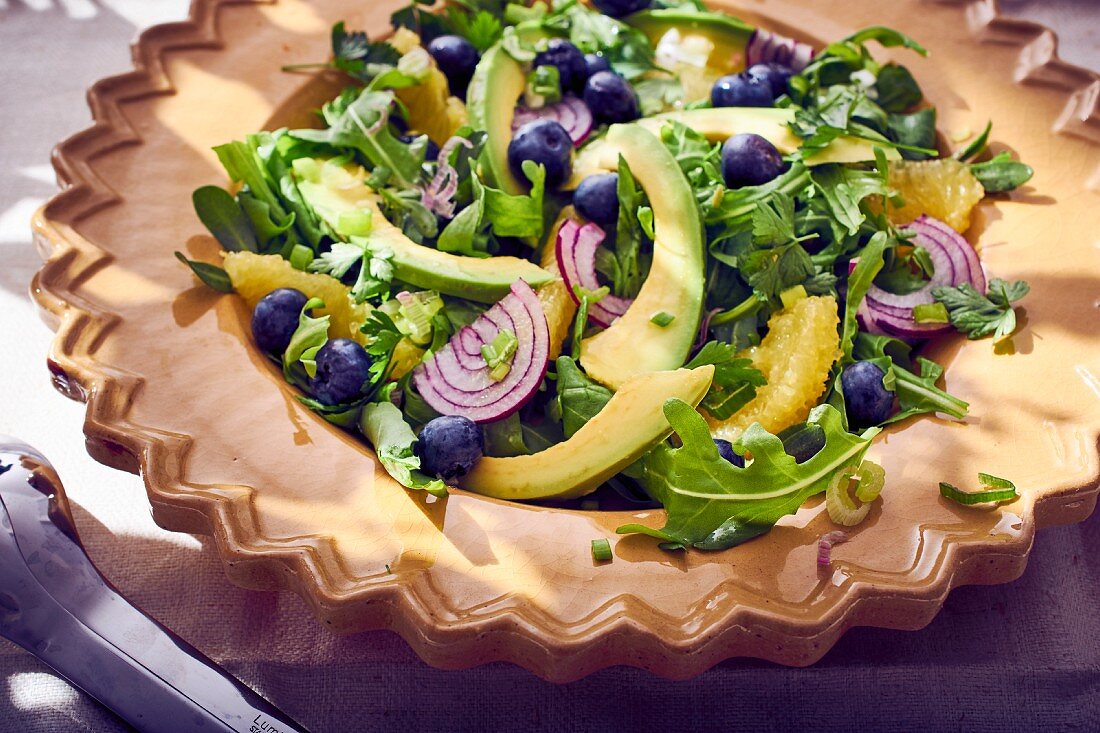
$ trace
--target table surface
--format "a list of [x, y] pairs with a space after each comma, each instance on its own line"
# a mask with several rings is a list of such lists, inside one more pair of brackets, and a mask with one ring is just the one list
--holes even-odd
[[[185, 16], [187, 0], [0, 0], [0, 116], [6, 127], [0, 140], [0, 365], [0, 432], [16, 435], [40, 448], [55, 464], [73, 501], [79, 530], [94, 561], [125, 595], [313, 730], [591, 730], [724, 727], [778, 729], [813, 727], [820, 731], [870, 728], [952, 730], [1100, 729], [1100, 518], [1039, 533], [1026, 574], [1013, 584], [957, 589], [930, 626], [917, 633], [870, 629], [852, 630], [818, 665], [800, 671], [749, 660], [732, 660], [689, 682], [669, 683], [635, 669], [613, 668], [568, 685], [553, 686], [512, 665], [495, 664], [457, 673], [427, 667], [391, 632], [376, 632], [339, 639], [322, 630], [296, 595], [242, 590], [228, 583], [212, 545], [202, 539], [160, 530], [151, 519], [141, 479], [97, 465], [84, 451], [81, 429], [84, 407], [53, 393], [44, 362], [52, 334], [38, 319], [25, 291], [39, 263], [30, 242], [28, 221], [33, 211], [56, 190], [48, 153], [54, 144], [90, 121], [82, 93], [96, 79], [129, 69], [128, 42], [140, 27]], [[14, 645], [0, 639], [0, 731], [125, 731], [122, 723]], [[1064, 59], [1100, 68], [1100, 4], [1095, 0], [1002, 0], [1003, 11], [1044, 22], [1060, 32]]]

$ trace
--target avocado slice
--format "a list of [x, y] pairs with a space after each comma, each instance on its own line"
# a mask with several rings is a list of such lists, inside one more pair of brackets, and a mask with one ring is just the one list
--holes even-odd
[[[531, 185], [514, 177], [508, 164], [507, 150], [512, 138], [512, 124], [515, 108], [526, 87], [526, 76], [523, 66], [508, 54], [501, 41], [482, 54], [467, 90], [467, 111], [470, 125], [475, 129], [485, 131], [488, 137], [481, 158], [481, 174], [490, 184], [512, 195], [526, 194]], [[515, 32], [524, 43], [534, 43], [549, 36], [537, 21], [515, 25]]]
[[[784, 155], [792, 153], [800, 147], [802, 140], [790, 130], [789, 124], [794, 118], [794, 110], [778, 108], [703, 108], [672, 112], [641, 119], [634, 123], [659, 136], [661, 128], [670, 120], [679, 122], [703, 135], [713, 142], [723, 141], [735, 134], [744, 133], [758, 134], [771, 142]], [[618, 152], [606, 137], [586, 145], [575, 158], [572, 177], [562, 188], [573, 191], [587, 175], [617, 170]], [[836, 139], [821, 151], [805, 158], [803, 162], [810, 167], [831, 163], [855, 163], [875, 160], [875, 142], [844, 136]], [[899, 160], [900, 155], [895, 148], [883, 146], [887, 160]]]
[[[604, 330], [581, 342], [581, 364], [590, 377], [616, 390], [635, 375], [678, 368], [685, 362], [696, 335], [703, 301], [705, 260], [703, 228], [694, 194], [675, 158], [658, 138], [639, 124], [612, 125], [607, 134], [607, 142], [623, 157], [640, 186], [648, 193], [654, 217], [654, 242], [651, 269], [637, 296], [625, 314]], [[663, 327], [653, 323], [652, 316], [662, 312], [674, 315], [674, 320]]]
[[458, 481], [461, 488], [500, 499], [519, 500], [576, 498], [590, 492], [634, 462], [672, 432], [662, 410], [663, 403], [670, 398], [678, 398], [695, 405], [704, 397], [712, 381], [713, 365], [691, 369], [681, 369], [639, 375], [623, 384], [598, 414], [585, 424], [570, 438], [539, 453], [503, 458], [483, 457], [475, 465], [472, 471]]
[[512, 283], [521, 278], [536, 289], [554, 279], [554, 274], [531, 262], [519, 258], [502, 256], [483, 259], [454, 255], [415, 243], [385, 217], [379, 206], [378, 195], [365, 184], [367, 173], [362, 167], [352, 163], [335, 166], [322, 159], [313, 159], [320, 174], [315, 177], [298, 176], [297, 184], [304, 200], [331, 229], [337, 230], [341, 214], [368, 211], [371, 216], [372, 226], [369, 238], [372, 243], [387, 247], [394, 252], [392, 261], [396, 279], [418, 287], [479, 302], [494, 303], [509, 293]]
[[745, 65], [745, 53], [754, 28], [741, 20], [724, 14], [700, 11], [688, 7], [640, 11], [624, 18], [624, 22], [642, 31], [655, 47], [669, 31], [675, 30], [684, 38], [691, 36], [702, 36], [714, 44], [706, 65], [725, 74], [741, 70]]

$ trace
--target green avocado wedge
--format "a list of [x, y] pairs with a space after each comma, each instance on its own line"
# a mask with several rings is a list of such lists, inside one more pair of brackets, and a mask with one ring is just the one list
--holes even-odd
[[371, 219], [369, 241], [372, 246], [381, 246], [391, 250], [396, 279], [414, 286], [484, 303], [494, 303], [509, 293], [512, 284], [520, 278], [536, 288], [554, 279], [553, 274], [533, 263], [519, 258], [506, 256], [481, 259], [450, 254], [413, 242], [399, 229], [387, 220], [379, 206], [377, 194], [365, 184], [367, 173], [362, 167], [352, 163], [337, 166], [322, 159], [315, 159], [316, 167], [323, 172], [314, 180], [300, 178], [297, 182], [299, 190], [306, 202], [332, 230], [337, 230], [342, 214], [369, 212]]
[[624, 22], [642, 31], [655, 47], [669, 31], [676, 31], [683, 38], [690, 36], [702, 36], [714, 44], [706, 65], [724, 73], [731, 73], [743, 69], [745, 65], [745, 51], [755, 28], [738, 19], [724, 14], [694, 10], [690, 7], [640, 11], [624, 18]]
[[[526, 194], [531, 185], [514, 177], [508, 163], [507, 151], [512, 138], [512, 123], [516, 106], [526, 87], [526, 76], [523, 66], [511, 56], [505, 48], [503, 42], [499, 42], [482, 55], [467, 90], [467, 109], [470, 125], [475, 129], [485, 131], [488, 137], [481, 158], [481, 173], [487, 182], [511, 195]], [[539, 23], [527, 24], [522, 23], [514, 27], [516, 34], [526, 43], [533, 43], [548, 36]]]
[[710, 386], [713, 376], [713, 365], [698, 368], [649, 373], [637, 376], [625, 383], [598, 413], [567, 440], [538, 453], [504, 458], [484, 457], [458, 482], [461, 488], [495, 498], [512, 500], [567, 499], [585, 495], [633, 463], [670, 434], [671, 428], [661, 409], [666, 399], [679, 398], [694, 406], [703, 398]]
[[[612, 125], [607, 134], [607, 141], [625, 160], [637, 182], [649, 196], [654, 222], [654, 244], [650, 272], [633, 302], [624, 314], [607, 328], [582, 342], [580, 362], [589, 376], [614, 390], [636, 375], [679, 368], [685, 362], [697, 333], [704, 294], [705, 258], [703, 226], [693, 191], [674, 157], [657, 137], [639, 124]], [[674, 315], [674, 320], [663, 326], [653, 322], [653, 315], [663, 312]]]
[[[788, 155], [798, 150], [802, 141], [788, 126], [795, 116], [792, 109], [747, 107], [743, 108], [706, 108], [672, 112], [641, 119], [634, 123], [658, 136], [668, 121], [677, 121], [703, 135], [713, 142], [721, 142], [738, 133], [752, 133], [762, 136], [774, 145], [781, 154]], [[574, 189], [589, 175], [617, 170], [618, 151], [609, 136], [586, 145], [575, 158], [572, 177], [563, 187], [564, 191]], [[833, 141], [821, 151], [807, 157], [802, 161], [810, 167], [832, 163], [855, 163], [875, 160], [875, 142], [846, 136], [842, 136]], [[888, 160], [899, 160], [900, 155], [895, 148], [884, 145], [883, 150]]]

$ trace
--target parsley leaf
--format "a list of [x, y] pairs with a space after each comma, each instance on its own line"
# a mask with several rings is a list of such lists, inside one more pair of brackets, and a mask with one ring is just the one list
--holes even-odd
[[393, 251], [383, 247], [370, 247], [369, 238], [353, 236], [346, 242], [334, 242], [328, 252], [321, 253], [309, 266], [309, 271], [327, 274], [340, 280], [356, 263], [360, 264], [356, 281], [351, 289], [351, 293], [357, 303], [362, 303], [368, 299], [385, 295], [394, 276], [394, 268], [392, 263]]
[[1021, 300], [1030, 290], [1029, 285], [1021, 279], [1010, 283], [996, 277], [989, 284], [987, 294], [983, 295], [968, 283], [953, 287], [939, 287], [932, 290], [934, 298], [947, 308], [951, 324], [959, 331], [966, 334], [971, 340], [993, 335], [995, 344], [1011, 336], [1016, 327], [1016, 315], [1011, 303]]
[[738, 358], [732, 345], [716, 341], [710, 341], [686, 364], [684, 368], [694, 368], [712, 363], [715, 367], [712, 383], [701, 404], [712, 416], [720, 420], [728, 419], [756, 396], [756, 388], [765, 385], [767, 381], [762, 372], [755, 368], [749, 358]]
[[783, 516], [795, 512], [807, 498], [824, 491], [835, 472], [859, 463], [879, 429], [872, 428], [857, 436], [846, 432], [841, 414], [830, 405], [820, 405], [811, 412], [807, 422], [822, 427], [826, 444], [817, 454], [800, 464], [784, 451], [782, 441], [754, 422], [737, 441], [738, 453], [751, 453], [753, 460], [741, 469], [720, 457], [706, 421], [687, 403], [671, 398], [665, 404], [664, 413], [683, 444], [678, 449], [665, 442], [650, 451], [637, 465], [640, 481], [649, 494], [664, 505], [667, 515], [665, 524], [660, 530], [636, 523], [620, 526], [616, 531], [621, 534], [641, 533], [660, 539], [670, 548], [727, 549], [766, 532]]
[[370, 316], [360, 329], [367, 337], [366, 351], [372, 358], [372, 363], [370, 369], [370, 384], [375, 385], [383, 381], [390, 370], [393, 352], [397, 345], [404, 337], [400, 330], [386, 313], [380, 310], [373, 310]]

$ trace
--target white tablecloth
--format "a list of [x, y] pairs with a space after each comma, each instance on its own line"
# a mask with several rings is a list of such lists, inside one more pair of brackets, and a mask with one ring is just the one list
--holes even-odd
[[[85, 455], [81, 430], [83, 407], [53, 392], [44, 362], [52, 334], [41, 322], [27, 296], [28, 281], [39, 265], [27, 232], [30, 214], [55, 190], [49, 156], [52, 145], [90, 122], [82, 92], [96, 79], [129, 69], [128, 42], [139, 27], [185, 16], [187, 0], [0, 0], [0, 365], [0, 433], [14, 434], [40, 448], [54, 462], [74, 502], [80, 531], [94, 560], [122, 592], [314, 730], [473, 730], [526, 728], [560, 730], [719, 726], [744, 728], [796, 723], [800, 701], [818, 706], [817, 730], [844, 728], [855, 721], [847, 694], [895, 693], [886, 718], [930, 727], [1017, 728], [1042, 713], [1055, 729], [1062, 723], [1097, 729], [1097, 628], [1081, 629], [1081, 619], [1057, 617], [1057, 613], [1094, 615], [1100, 596], [1100, 570], [1093, 569], [1100, 544], [1097, 522], [1042, 533], [1030, 569], [1022, 580], [1007, 587], [957, 590], [938, 621], [918, 635], [869, 630], [853, 631], [818, 667], [802, 672], [751, 662], [731, 662], [690, 683], [671, 685], [634, 670], [608, 670], [576, 684], [555, 688], [508, 664], [459, 673], [440, 672], [423, 665], [395, 635], [383, 631], [340, 640], [321, 630], [295, 595], [244, 591], [227, 582], [213, 550], [195, 537], [162, 531], [152, 523], [140, 478], [106, 469]], [[116, 731], [125, 726], [16, 647], [0, 639], [0, 731]], [[1001, 1], [1005, 10], [1053, 25], [1060, 31], [1066, 60], [1100, 67], [1100, 0]], [[982, 702], [938, 681], [937, 669], [1003, 681], [1019, 709], [966, 715], [966, 708]], [[905, 700], [935, 694], [957, 706], [938, 718]], [[1064, 648], [1066, 623], [1092, 643], [1092, 650]], [[760, 701], [745, 699], [747, 691], [768, 692]]]

